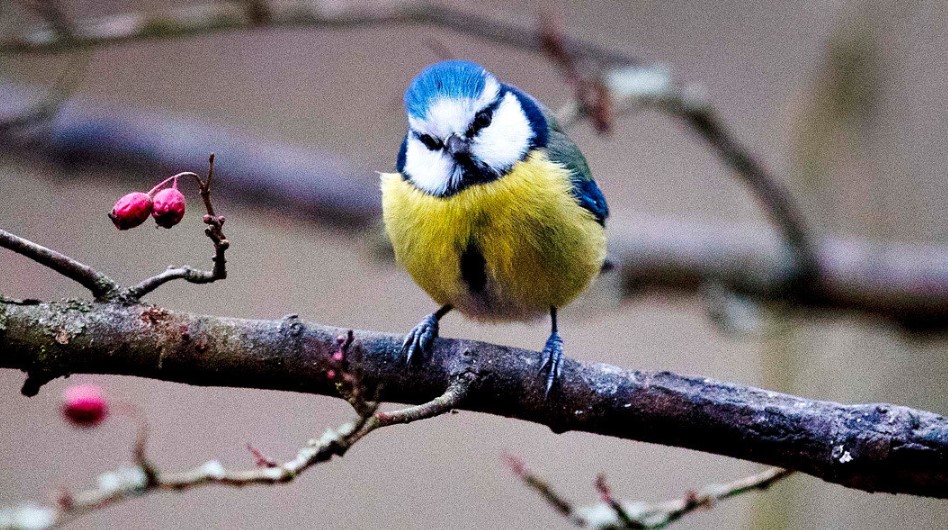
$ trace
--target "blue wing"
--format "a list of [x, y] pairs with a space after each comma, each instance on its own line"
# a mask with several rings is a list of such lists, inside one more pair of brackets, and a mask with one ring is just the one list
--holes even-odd
[[547, 150], [550, 159], [561, 164], [570, 170], [572, 187], [571, 191], [581, 206], [591, 212], [599, 223], [604, 226], [609, 214], [607, 201], [592, 176], [584, 156], [574, 142], [564, 133], [560, 129], [555, 120], [551, 117], [547, 119], [550, 129]]
[[[573, 195], [582, 207], [591, 212], [599, 223], [604, 225], [609, 213], [605, 198], [592, 176], [586, 160], [577, 146], [562, 130], [552, 113], [543, 105], [530, 95], [511, 85], [504, 86], [518, 97], [536, 133], [532, 147], [545, 147], [550, 160], [562, 164], [570, 171], [571, 189]], [[540, 127], [545, 127], [545, 131], [536, 131]]]

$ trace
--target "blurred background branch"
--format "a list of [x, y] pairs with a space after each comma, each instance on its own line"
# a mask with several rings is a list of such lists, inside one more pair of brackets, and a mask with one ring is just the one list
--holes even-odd
[[[727, 294], [793, 311], [848, 312], [886, 319], [911, 332], [943, 332], [948, 330], [948, 246], [872, 242], [853, 238], [824, 238], [814, 248], [818, 276], [808, 278], [806, 297], [793, 289], [795, 258], [768, 227], [640, 215], [632, 225], [610, 228], [610, 257], [621, 280], [621, 296], [628, 297], [656, 291], [704, 296], [709, 286], [722, 285]], [[205, 122], [79, 99], [64, 103], [55, 117], [38, 126], [18, 127], [0, 136], [4, 146], [28, 156], [42, 156], [61, 163], [66, 174], [83, 168], [103, 166], [142, 174], [167, 173], [178, 167], [200, 167], [206, 156], [206, 146], [212, 145], [228, 163], [217, 170], [221, 194], [256, 207], [270, 207], [310, 221], [325, 223], [347, 230], [376, 230], [380, 214], [379, 191], [371, 170], [356, 165], [341, 156], [251, 136]], [[35, 90], [8, 84], [0, 86], [1, 116], [15, 116], [35, 104]]]
[[[23, 34], [0, 38], [0, 54], [23, 53], [59, 53], [92, 46], [100, 47], [138, 40], [197, 37], [215, 32], [278, 27], [306, 27], [339, 29], [386, 25], [424, 24], [443, 27], [502, 44], [539, 51], [543, 49], [537, 32], [535, 19], [511, 14], [491, 17], [477, 15], [440, 4], [419, 1], [395, 2], [385, 4], [327, 3], [300, 1], [261, 1], [250, 2], [213, 2], [169, 9], [159, 13], [131, 13], [72, 21], [68, 34], [61, 31], [59, 25], [27, 31]], [[586, 40], [564, 37], [563, 46], [569, 53], [604, 64], [634, 64], [639, 60], [630, 54], [614, 51]]]

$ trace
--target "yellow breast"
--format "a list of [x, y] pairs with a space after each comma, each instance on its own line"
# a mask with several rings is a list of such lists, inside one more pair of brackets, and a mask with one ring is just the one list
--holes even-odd
[[[572, 195], [568, 171], [560, 165], [548, 160], [542, 152], [534, 152], [503, 177], [493, 182], [471, 186], [449, 197], [435, 197], [420, 190], [397, 174], [382, 174], [382, 187], [384, 222], [398, 260], [416, 281], [438, 304], [451, 304], [468, 316], [485, 320], [527, 320], [546, 313], [550, 307], [563, 307], [583, 291], [598, 273], [605, 257], [606, 241], [604, 230], [591, 213], [580, 206]], [[472, 250], [479, 255], [474, 264], [482, 267], [484, 283], [472, 282], [462, 274], [462, 255], [469, 269]]]

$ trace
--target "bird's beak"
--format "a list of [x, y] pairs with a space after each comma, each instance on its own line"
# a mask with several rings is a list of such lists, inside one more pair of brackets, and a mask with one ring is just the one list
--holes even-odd
[[452, 133], [447, 139], [445, 143], [446, 149], [449, 154], [453, 156], [467, 154], [469, 150], [469, 146], [466, 140], [463, 139]]

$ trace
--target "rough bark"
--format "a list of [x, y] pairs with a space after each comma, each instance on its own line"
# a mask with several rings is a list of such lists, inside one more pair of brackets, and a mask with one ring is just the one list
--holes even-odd
[[[718, 381], [663, 372], [644, 372], [566, 359], [561, 380], [547, 400], [537, 376], [539, 353], [473, 341], [437, 339], [433, 353], [409, 368], [396, 356], [402, 337], [358, 330], [347, 358], [360, 361], [367, 387], [381, 386], [382, 400], [418, 404], [439, 396], [451, 382], [452, 375], [473, 367], [476, 377], [461, 408], [540, 423], [557, 432], [580, 431], [693, 449], [802, 471], [825, 480], [857, 489], [948, 498], [948, 420], [937, 414], [889, 404], [848, 405], [806, 399]], [[306, 323], [292, 317], [274, 321], [248, 320], [177, 313], [151, 306], [71, 301], [48, 303], [3, 300], [0, 304], [0, 367], [25, 370], [39, 380], [74, 373], [130, 375], [197, 385], [275, 389], [335, 396], [337, 391], [325, 374], [346, 330]]]

